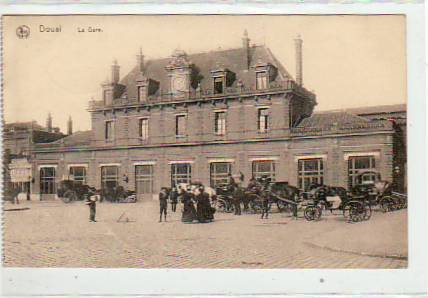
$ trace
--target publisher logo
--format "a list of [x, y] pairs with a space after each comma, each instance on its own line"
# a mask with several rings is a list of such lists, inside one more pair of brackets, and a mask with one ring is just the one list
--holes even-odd
[[19, 39], [27, 39], [29, 37], [30, 33], [30, 29], [29, 27], [25, 25], [21, 25], [16, 29], [16, 33]]

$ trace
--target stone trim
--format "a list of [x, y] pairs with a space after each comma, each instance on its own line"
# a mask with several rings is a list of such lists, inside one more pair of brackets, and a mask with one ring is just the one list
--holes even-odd
[[380, 156], [380, 152], [378, 151], [373, 151], [371, 152], [350, 152], [344, 153], [344, 159], [345, 161], [349, 159], [349, 157], [356, 156], [373, 156], [378, 157]]
[[328, 156], [327, 154], [309, 154], [305, 155], [295, 155], [295, 162], [298, 162], [298, 160], [309, 159], [320, 159], [327, 160]]

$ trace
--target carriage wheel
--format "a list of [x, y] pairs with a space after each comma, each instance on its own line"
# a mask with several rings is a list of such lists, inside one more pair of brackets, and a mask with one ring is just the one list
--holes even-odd
[[391, 197], [387, 196], [386, 196], [382, 198], [379, 203], [381, 211], [385, 213], [392, 210], [392, 201]]
[[219, 212], [226, 212], [226, 205], [224, 201], [220, 199], [217, 199], [215, 207]]
[[364, 220], [369, 220], [371, 218], [372, 214], [372, 209], [370, 204], [366, 205], [365, 206], [365, 213]]
[[310, 221], [317, 220], [321, 217], [321, 213], [319, 208], [315, 206], [307, 206], [304, 211], [304, 216], [307, 221]]
[[75, 192], [71, 190], [67, 190], [64, 194], [62, 198], [61, 198], [64, 203], [69, 203], [73, 201], [77, 200], [77, 196], [76, 192]]
[[401, 197], [399, 198], [400, 204], [401, 209], [405, 209], [407, 206], [407, 199], [405, 197]]
[[357, 203], [350, 204], [349, 213], [349, 217], [352, 222], [358, 222], [363, 221], [366, 216], [366, 210], [365, 205], [359, 202]]
[[343, 213], [344, 218], [348, 220], [350, 219], [350, 206], [349, 204], [345, 204], [343, 207], [342, 211]]

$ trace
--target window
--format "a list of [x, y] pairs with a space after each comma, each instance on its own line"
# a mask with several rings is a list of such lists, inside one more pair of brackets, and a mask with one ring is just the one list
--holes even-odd
[[143, 86], [139, 86], [138, 89], [138, 99], [140, 102], [144, 102], [146, 99], [145, 92], [146, 88]]
[[266, 89], [269, 87], [267, 86], [268, 80], [267, 73], [265, 72], [257, 72], [256, 75], [256, 89], [259, 90]]
[[268, 130], [269, 126], [269, 109], [267, 108], [261, 108], [259, 109], [258, 110], [258, 131], [261, 132], [265, 132]]
[[154, 170], [153, 169], [153, 165], [137, 165], [139, 166], [135, 166], [135, 168], [136, 190], [137, 194], [148, 194], [153, 193], [153, 174]]
[[224, 112], [215, 112], [215, 133], [218, 135], [225, 135], [226, 131], [226, 113]]
[[215, 77], [214, 80], [214, 94], [221, 94], [225, 91], [223, 89], [224, 81], [223, 77]]
[[177, 115], [176, 118], [176, 136], [185, 136], [186, 134], [186, 115]]
[[148, 140], [149, 134], [149, 119], [145, 118], [139, 120], [139, 137], [143, 140]]
[[55, 194], [56, 190], [55, 183], [56, 171], [55, 167], [43, 167], [41, 168], [40, 169], [40, 190], [41, 194]]
[[112, 189], [118, 186], [119, 184], [119, 170], [118, 166], [104, 166], [102, 167], [101, 168], [101, 185], [102, 189]]
[[320, 158], [315, 158], [311, 159], [298, 159], [298, 185], [300, 189], [306, 191], [311, 184], [315, 183], [320, 184], [324, 184], [323, 175], [324, 171], [323, 166], [323, 160]]
[[[358, 184], [362, 183], [360, 174], [370, 171], [374, 172], [376, 171], [375, 160], [375, 156], [350, 156], [348, 160], [348, 187], [350, 188]], [[376, 173], [371, 174], [373, 175], [367, 175], [363, 176], [367, 179], [375, 180]]]
[[171, 167], [171, 185], [174, 186], [180, 183], [190, 183], [191, 181], [191, 164], [185, 163], [182, 163], [178, 164], [172, 164]]
[[105, 124], [105, 140], [110, 141], [112, 141], [114, 138], [114, 122], [112, 121], [106, 121]]
[[69, 170], [70, 179], [74, 180], [76, 184], [86, 184], [86, 167], [82, 166], [72, 166], [74, 167], [70, 167]]
[[264, 176], [268, 177], [269, 179], [270, 177], [273, 182], [275, 179], [275, 165], [274, 161], [273, 161], [267, 160], [269, 161], [253, 161], [252, 166], [252, 176], [256, 179], [258, 179]]
[[210, 163], [210, 183], [211, 187], [215, 187], [222, 184], [228, 183], [229, 179], [228, 177], [231, 172], [232, 166], [230, 162], [212, 162], [214, 163]]

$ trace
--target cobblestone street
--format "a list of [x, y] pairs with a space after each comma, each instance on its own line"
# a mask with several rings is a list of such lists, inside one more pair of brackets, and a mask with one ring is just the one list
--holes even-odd
[[[4, 212], [4, 265], [10, 267], [107, 267], [149, 268], [158, 267], [183, 268], [405, 268], [407, 264], [407, 211], [403, 210], [391, 213], [374, 212], [371, 221], [354, 224], [347, 223], [341, 216], [325, 214], [320, 222], [308, 222], [302, 218], [293, 221], [288, 213], [274, 213], [268, 220], [260, 220], [259, 215], [249, 214], [237, 216], [217, 212], [215, 222], [204, 224], [183, 224], [180, 220], [181, 213], [178, 207], [176, 213], [171, 213], [169, 207], [168, 222], [158, 223], [158, 202], [151, 201], [134, 204], [121, 204], [99, 203], [97, 207], [97, 223], [90, 223], [88, 219], [89, 213], [88, 207], [82, 201], [65, 205], [62, 201], [40, 202], [23, 202], [18, 205], [5, 204], [5, 209], [20, 208], [30, 208], [26, 210]], [[122, 214], [122, 221], [117, 221]]]

